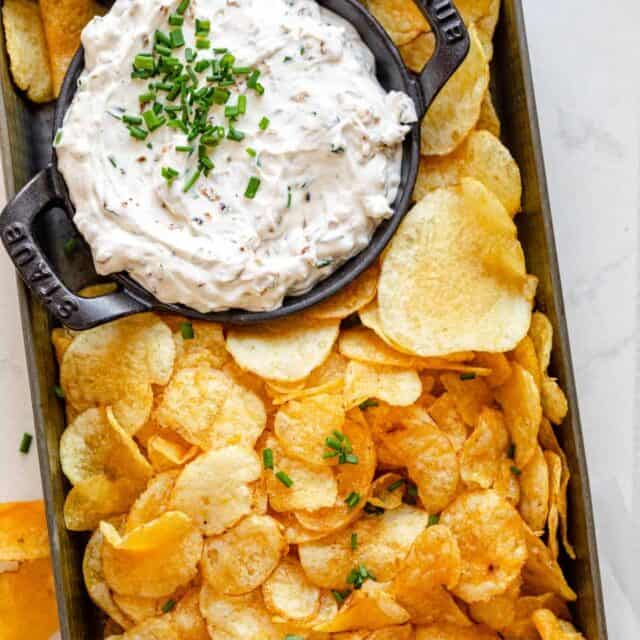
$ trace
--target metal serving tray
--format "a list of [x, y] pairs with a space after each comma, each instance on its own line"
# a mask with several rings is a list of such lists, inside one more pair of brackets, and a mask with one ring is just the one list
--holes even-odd
[[[569, 491], [569, 512], [572, 539], [579, 559], [573, 562], [563, 559], [568, 579], [579, 595], [573, 612], [577, 623], [589, 640], [603, 640], [607, 638], [591, 501], [566, 324], [530, 67], [521, 0], [503, 0], [503, 8], [495, 40], [492, 91], [503, 126], [503, 137], [521, 168], [524, 186], [523, 213], [516, 218], [529, 269], [540, 281], [537, 297], [538, 308], [547, 313], [554, 327], [556, 338], [550, 368], [568, 395], [571, 412], [557, 432], [573, 473]], [[81, 569], [82, 554], [87, 535], [66, 532], [62, 515], [64, 499], [68, 486], [60, 468], [58, 444], [64, 425], [63, 405], [53, 391], [58, 376], [50, 336], [54, 321], [20, 282], [19, 287], [20, 306], [28, 364], [43, 489], [46, 502], [62, 640], [91, 640], [102, 638], [101, 618], [84, 591]], [[4, 42], [0, 42], [0, 149], [7, 195], [11, 196], [38, 171], [46, 166], [50, 158], [53, 109], [51, 105], [40, 107], [29, 103], [12, 83]], [[38, 233], [50, 258], [59, 269], [68, 285], [75, 290], [98, 281], [87, 251], [77, 251], [70, 257], [64, 255], [62, 244], [75, 234], [64, 212], [54, 209], [40, 217]]]

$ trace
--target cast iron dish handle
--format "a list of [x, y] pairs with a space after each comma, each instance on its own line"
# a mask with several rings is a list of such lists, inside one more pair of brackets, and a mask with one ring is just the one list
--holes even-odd
[[90, 328], [104, 322], [135, 313], [148, 310], [149, 306], [139, 301], [126, 292], [116, 292], [97, 298], [84, 298], [70, 291], [55, 272], [42, 250], [34, 233], [34, 221], [38, 215], [56, 206], [65, 208], [65, 201], [58, 180], [57, 172], [50, 165], [34, 177], [9, 203], [0, 218], [0, 236], [15, 266], [22, 278], [51, 313], [68, 327], [79, 330]]

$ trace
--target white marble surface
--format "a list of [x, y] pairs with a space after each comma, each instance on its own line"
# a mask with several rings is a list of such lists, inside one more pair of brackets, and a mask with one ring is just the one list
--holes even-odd
[[[640, 562], [640, 443], [632, 428], [640, 407], [640, 378], [638, 372], [640, 341], [637, 334], [639, 210], [639, 115], [637, 71], [640, 51], [636, 36], [640, 18], [640, 4], [635, 0], [524, 0], [546, 162], [589, 465], [595, 507], [610, 640], [629, 640], [640, 637], [640, 590], [636, 577]], [[16, 453], [22, 432], [31, 430], [31, 413], [15, 296], [14, 276], [4, 255], [0, 259], [0, 500], [30, 498], [40, 494], [35, 448], [27, 458]]]

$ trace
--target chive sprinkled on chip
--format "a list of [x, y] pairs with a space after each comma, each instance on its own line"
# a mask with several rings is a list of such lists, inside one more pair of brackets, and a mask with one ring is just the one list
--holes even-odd
[[359, 566], [351, 570], [347, 577], [347, 584], [353, 585], [354, 589], [359, 590], [363, 585], [366, 580], [371, 580], [376, 581], [375, 576], [371, 572], [370, 573], [362, 563]]
[[195, 333], [191, 322], [183, 322], [180, 326], [180, 331], [183, 339], [187, 340], [194, 339]]
[[342, 604], [351, 593], [351, 590], [346, 589], [348, 590], [341, 591], [337, 590], [332, 590], [331, 592], [334, 598], [338, 604]]
[[53, 388], [55, 395], [60, 399], [64, 399], [65, 397], [64, 391], [61, 386], [57, 385], [56, 384]]
[[351, 533], [350, 544], [352, 550], [356, 550], [358, 546], [358, 534], [355, 532]]
[[283, 471], [278, 471], [275, 475], [276, 477], [285, 487], [290, 488], [292, 487], [294, 483], [292, 479]]
[[348, 506], [351, 509], [355, 508], [360, 501], [361, 497], [360, 496], [357, 492], [352, 492], [346, 497], [345, 502]]
[[392, 492], [403, 486], [405, 482], [405, 480], [401, 478], [401, 479], [397, 480], [389, 485], [387, 488], [387, 492]]
[[513, 460], [515, 457], [516, 449], [516, 445], [512, 442], [509, 446], [507, 453], [508, 457]]
[[519, 477], [522, 473], [521, 469], [514, 465], [513, 464], [510, 468], [511, 472], [515, 475]]
[[477, 375], [475, 372], [464, 372], [459, 375], [460, 380], [465, 381], [472, 380], [476, 379]]
[[380, 405], [379, 404], [376, 400], [372, 399], [367, 399], [359, 405], [360, 410], [365, 410], [372, 407], [377, 407]]
[[163, 613], [168, 613], [174, 609], [176, 605], [176, 603], [173, 599], [169, 599], [162, 605], [161, 609]]
[[438, 524], [440, 520], [440, 516], [437, 514], [430, 514], [428, 518], [428, 522], [427, 526], [430, 527]]
[[272, 448], [265, 448], [263, 451], [263, 467], [266, 469], [274, 469], [274, 456]]

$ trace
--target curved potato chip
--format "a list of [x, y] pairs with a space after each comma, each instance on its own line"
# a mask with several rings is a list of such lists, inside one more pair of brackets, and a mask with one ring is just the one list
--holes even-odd
[[265, 515], [249, 515], [235, 526], [219, 536], [208, 538], [205, 543], [201, 566], [204, 578], [213, 588], [227, 595], [242, 595], [259, 587], [277, 567], [282, 557], [287, 551], [287, 544], [275, 519]]
[[486, 383], [492, 388], [498, 387], [505, 383], [511, 375], [511, 366], [506, 356], [502, 353], [493, 353], [479, 352], [475, 354], [474, 363], [482, 367], [491, 369], [491, 374], [483, 378]]
[[124, 595], [140, 596], [154, 598], [168, 595], [195, 577], [203, 546], [202, 537], [187, 515], [174, 511], [165, 513], [158, 518], [131, 531], [122, 538], [108, 522], [101, 522], [100, 529], [104, 537], [102, 548], [102, 558], [104, 575], [107, 583], [114, 591]]
[[549, 472], [545, 457], [541, 448], [537, 446], [530, 461], [521, 471], [519, 478], [521, 494], [518, 509], [523, 519], [537, 535], [541, 535], [545, 526], [548, 514], [550, 494], [549, 483]]
[[[215, 323], [192, 320], [188, 321], [184, 318], [178, 317], [174, 318], [163, 316], [163, 320], [174, 330], [173, 338], [176, 346], [175, 370], [186, 368], [192, 368], [202, 365], [208, 365], [214, 368], [221, 368], [231, 357], [226, 348], [222, 326]], [[192, 331], [184, 331], [185, 335], [194, 335], [186, 338], [183, 335], [183, 328], [186, 324]]]
[[429, 414], [443, 433], [448, 437], [455, 451], [459, 452], [462, 448], [468, 437], [468, 429], [456, 408], [455, 402], [452, 395], [447, 392], [442, 395], [432, 404], [427, 409]]
[[127, 596], [115, 593], [113, 593], [113, 599], [117, 606], [133, 621], [135, 625], [139, 625], [146, 620], [161, 615], [162, 611], [161, 607], [166, 602], [166, 598], [148, 598], [137, 596]]
[[140, 526], [157, 518], [168, 510], [171, 495], [178, 473], [176, 470], [159, 473], [150, 480], [145, 490], [137, 499], [131, 508], [125, 522], [124, 532], [128, 533]]
[[120, 478], [113, 480], [104, 475], [100, 474], [88, 478], [75, 485], [67, 495], [65, 500], [63, 513], [66, 528], [72, 531], [89, 531], [98, 527], [101, 521], [126, 512], [133, 503], [140, 492], [140, 488], [126, 478]]
[[155, 471], [161, 472], [180, 467], [194, 459], [199, 452], [198, 447], [191, 445], [179, 436], [168, 430], [165, 430], [161, 433], [157, 433], [150, 437], [147, 442], [147, 454]]
[[[390, 244], [383, 259], [378, 294], [380, 320], [385, 334], [394, 342], [421, 356], [442, 356], [453, 352], [470, 350], [489, 351], [504, 351], [515, 347], [528, 330], [533, 292], [529, 288], [522, 249], [518, 241], [515, 226], [499, 201], [480, 182], [464, 177], [460, 185], [432, 192], [409, 212]], [[516, 257], [507, 274], [488, 272], [482, 257], [490, 254], [497, 260]]]
[[265, 440], [265, 448], [271, 449], [273, 455], [274, 469], [267, 469], [265, 473], [267, 492], [271, 508], [279, 512], [301, 509], [315, 510], [324, 507], [330, 507], [335, 503], [338, 493], [337, 482], [331, 467], [314, 466], [285, 454], [278, 440], [270, 436]]
[[420, 397], [422, 390], [420, 378], [414, 369], [405, 369], [380, 365], [367, 364], [351, 360], [348, 365], [345, 377], [344, 398], [345, 408], [350, 409], [359, 405], [371, 398], [376, 398], [394, 406], [407, 406], [413, 404]]
[[534, 612], [540, 609], [549, 609], [557, 616], [569, 620], [570, 614], [565, 601], [555, 594], [549, 593], [538, 596], [524, 596], [519, 598], [516, 602], [516, 611], [515, 620], [505, 629], [503, 633], [505, 640], [539, 640], [540, 637], [536, 629], [532, 620], [532, 616]]
[[535, 454], [539, 429], [542, 418], [542, 410], [539, 391], [531, 374], [517, 363], [513, 363], [511, 377], [502, 387], [495, 389], [495, 396], [503, 410], [507, 427], [515, 447], [515, 461], [520, 470], [524, 468]]
[[38, 559], [48, 557], [50, 553], [44, 504], [41, 500], [26, 502], [17, 502], [0, 504], [0, 562], [9, 562]]
[[283, 528], [283, 535], [288, 543], [297, 545], [318, 540], [327, 534], [323, 531], [312, 531], [305, 528], [300, 524], [295, 516], [292, 512], [273, 512], [272, 516], [278, 521]]
[[115, 636], [109, 636], [106, 640], [180, 640], [178, 633], [171, 616], [166, 615], [159, 617], [150, 618], [130, 629], [123, 634]]
[[440, 380], [451, 396], [460, 414], [465, 422], [470, 426], [475, 427], [484, 408], [491, 405], [493, 400], [493, 395], [490, 389], [483, 379], [463, 379], [463, 376], [450, 373], [441, 374]]
[[514, 361], [518, 363], [531, 374], [535, 381], [539, 389], [541, 385], [541, 380], [540, 367], [534, 345], [532, 340], [528, 335], [523, 337], [511, 354]]
[[542, 640], [585, 640], [584, 636], [576, 630], [572, 624], [566, 621], [558, 619], [553, 612], [547, 609], [541, 609], [534, 612], [532, 616], [532, 620]]
[[178, 633], [179, 640], [210, 640], [205, 621], [200, 610], [200, 588], [194, 588], [187, 592], [179, 601], [172, 615], [174, 624]]
[[340, 431], [346, 417], [342, 405], [342, 397], [338, 395], [319, 394], [314, 396], [288, 402], [281, 407], [276, 415], [274, 425], [274, 431], [285, 454], [308, 464], [320, 466], [332, 465], [337, 462], [337, 458], [328, 458], [324, 455], [328, 451], [327, 438], [331, 438], [334, 431]]
[[420, 73], [426, 64], [432, 57], [435, 50], [435, 35], [431, 31], [422, 33], [412, 40], [400, 46], [399, 50], [404, 61], [408, 68], [416, 73]]
[[553, 338], [553, 328], [547, 316], [537, 310], [532, 315], [530, 327], [528, 335], [533, 342], [539, 364], [541, 374], [545, 374], [549, 366], [552, 348]]
[[479, 488], [486, 489], [491, 488], [498, 474], [500, 462], [506, 454], [509, 443], [509, 437], [501, 413], [492, 409], [485, 408], [479, 416], [477, 427], [465, 443], [462, 449], [460, 457], [460, 468], [461, 478], [469, 488]]
[[96, 529], [91, 536], [85, 548], [82, 566], [83, 575], [85, 586], [90, 597], [94, 604], [119, 624], [122, 628], [127, 629], [134, 625], [133, 621], [121, 611], [114, 601], [113, 596], [104, 576], [102, 560], [102, 554], [103, 536], [100, 529]]
[[347, 528], [319, 540], [301, 543], [298, 548], [300, 561], [305, 572], [311, 581], [319, 587], [342, 590], [347, 586], [347, 576], [354, 567], [364, 565], [379, 581], [387, 581], [393, 579], [400, 569], [413, 542], [425, 528], [428, 522], [428, 514], [421, 509], [407, 505], [403, 505], [397, 509], [386, 511], [380, 515], [361, 518]]
[[536, 594], [553, 593], [568, 601], [575, 601], [578, 597], [568, 584], [560, 567], [548, 548], [535, 534], [525, 527], [526, 542], [528, 555], [522, 574], [525, 588], [528, 593]]
[[500, 640], [498, 634], [483, 625], [477, 625], [462, 627], [447, 623], [441, 623], [417, 628], [415, 640]]
[[368, 629], [372, 630], [381, 629], [393, 625], [400, 625], [408, 621], [410, 617], [408, 612], [394, 600], [391, 595], [378, 585], [367, 582], [361, 589], [353, 592], [347, 599], [334, 618], [330, 621], [315, 627], [317, 631], [338, 632], [357, 629]]
[[475, 127], [479, 130], [484, 130], [488, 131], [498, 138], [501, 136], [501, 123], [493, 102], [490, 89], [486, 93], [481, 106], [480, 115]]
[[283, 560], [262, 586], [262, 591], [266, 607], [275, 615], [287, 620], [302, 621], [313, 618], [319, 612], [321, 592], [317, 587], [310, 583], [298, 560], [288, 557]]
[[298, 317], [262, 324], [257, 327], [234, 327], [229, 330], [227, 337], [227, 348], [239, 365], [265, 379], [286, 382], [294, 382], [306, 378], [312, 371], [326, 360], [338, 335], [339, 320], [322, 320], [310, 321], [306, 318]]
[[235, 596], [227, 596], [219, 593], [205, 583], [201, 591], [200, 598], [200, 609], [207, 623], [207, 627], [212, 640], [246, 640], [250, 639], [271, 640], [281, 640], [281, 636], [271, 621], [271, 617], [264, 604], [260, 591], [256, 590], [245, 595]]
[[506, 591], [509, 586], [518, 576], [527, 558], [527, 547], [524, 526], [517, 511], [496, 493], [490, 490], [486, 491], [469, 492], [461, 495], [441, 514], [440, 522], [450, 528], [457, 538], [462, 558], [462, 568], [460, 581], [453, 591], [455, 595], [467, 602], [485, 601]]
[[151, 411], [153, 400], [151, 384], [167, 384], [172, 371], [175, 355], [175, 348], [169, 327], [153, 314], [141, 314], [108, 323], [78, 334], [65, 353], [61, 368], [60, 378], [67, 402], [79, 412], [97, 406], [112, 406], [115, 417], [126, 432], [133, 434], [147, 421]]
[[387, 32], [397, 46], [405, 44], [417, 37], [420, 33], [430, 31], [430, 26], [423, 14], [415, 3], [410, 0], [367, 0], [366, 5], [369, 10]]
[[514, 466], [513, 461], [509, 458], [503, 458], [500, 462], [498, 468], [498, 472], [492, 487], [497, 493], [515, 507], [519, 504], [521, 492], [518, 478], [514, 471]]
[[60, 368], [66, 351], [73, 341], [76, 333], [66, 328], [60, 327], [52, 330], [51, 335], [51, 340], [56, 354], [56, 358]]
[[403, 477], [395, 473], [388, 473], [377, 478], [372, 485], [371, 492], [368, 503], [374, 506], [386, 510], [391, 510], [399, 508], [403, 503], [403, 499], [406, 489], [406, 482]]
[[152, 474], [151, 467], [139, 450], [134, 440], [113, 420], [108, 420], [108, 410], [94, 408], [84, 411], [64, 431], [60, 440], [60, 461], [64, 473], [72, 484], [77, 484], [94, 476], [103, 474], [111, 478], [126, 477], [133, 485], [142, 489]]
[[261, 477], [261, 464], [255, 452], [251, 449], [234, 445], [212, 450], [201, 455], [184, 467], [176, 481], [171, 498], [171, 507], [189, 515], [205, 535], [217, 535], [232, 526], [251, 511], [254, 491], [252, 485]]
[[546, 418], [554, 424], [559, 425], [563, 422], [568, 412], [568, 403], [567, 398], [555, 379], [545, 376], [543, 378], [541, 386], [541, 401], [543, 412]]
[[[341, 464], [334, 468], [335, 477], [337, 485], [337, 497], [333, 506], [312, 511], [304, 510], [299, 510], [295, 512], [296, 517], [302, 526], [309, 530], [330, 532], [344, 526], [356, 518], [365, 505], [365, 497], [369, 492], [376, 466], [376, 457], [374, 444], [368, 425], [361, 417], [351, 415], [345, 422], [341, 432], [346, 436], [352, 447], [352, 452], [358, 459], [358, 464]], [[345, 501], [352, 493], [358, 494], [361, 498], [355, 506], [351, 507]]]
[[422, 151], [423, 155], [444, 155], [453, 151], [465, 138], [477, 123], [480, 113], [481, 105], [489, 84], [489, 66], [476, 27], [470, 26], [469, 33], [471, 43], [469, 53], [463, 62], [432, 103], [422, 121], [421, 129]]
[[516, 604], [518, 600], [521, 583], [519, 576], [508, 588], [505, 593], [494, 597], [484, 602], [477, 602], [469, 604], [469, 614], [475, 622], [483, 624], [497, 631], [502, 631], [513, 623], [516, 617]]
[[558, 539], [558, 529], [560, 514], [560, 506], [562, 487], [562, 476], [563, 472], [562, 461], [559, 455], [550, 451], [545, 451], [544, 455], [547, 465], [549, 473], [549, 509], [547, 525], [548, 531], [547, 543], [552, 556], [557, 559], [559, 554]]
[[311, 308], [306, 314], [309, 318], [320, 319], [343, 319], [356, 312], [370, 302], [376, 295], [379, 267], [375, 265], [363, 272], [360, 276], [329, 299]]

